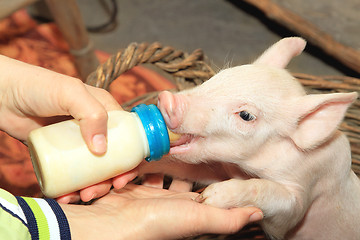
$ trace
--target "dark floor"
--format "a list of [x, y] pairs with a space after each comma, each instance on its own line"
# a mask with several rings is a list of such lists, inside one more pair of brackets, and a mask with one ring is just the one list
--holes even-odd
[[[130, 42], [151, 42], [158, 41], [165, 45], [169, 45], [181, 50], [190, 52], [197, 48], [202, 48], [210, 60], [214, 69], [220, 69], [228, 65], [232, 66], [247, 63], [253, 60], [270, 45], [282, 37], [295, 35], [292, 32], [270, 21], [259, 12], [242, 1], [230, 0], [116, 0], [118, 11], [116, 19], [116, 26], [112, 31], [100, 33], [91, 33], [90, 36], [97, 48], [113, 54], [118, 49], [126, 47]], [[321, 29], [332, 35], [337, 41], [360, 50], [360, 0], [272, 0], [292, 10], [308, 20], [314, 23]], [[329, 57], [323, 55], [317, 48], [309, 48], [306, 53], [294, 59], [288, 67], [292, 72], [301, 72], [316, 75], [345, 75], [360, 76], [343, 68], [341, 64]], [[94, 26], [106, 22], [112, 9], [111, 0], [77, 0], [87, 26]]]

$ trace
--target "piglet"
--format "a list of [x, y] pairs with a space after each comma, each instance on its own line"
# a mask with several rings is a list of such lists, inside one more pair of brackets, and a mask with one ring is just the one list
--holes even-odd
[[203, 203], [223, 208], [247, 206], [255, 206], [262, 209], [265, 217], [260, 224], [271, 239], [327, 239], [360, 239], [360, 181], [351, 169], [351, 153], [348, 140], [337, 128], [343, 119], [348, 107], [357, 99], [358, 93], [307, 94], [299, 82], [284, 69], [290, 60], [301, 53], [307, 44], [303, 39], [294, 37], [280, 40], [263, 53], [253, 64], [239, 66], [223, 70], [201, 85], [192, 89], [173, 94], [169, 92], [161, 92], [158, 105], [169, 128], [183, 136], [171, 148], [168, 156], [158, 162], [142, 165], [139, 171], [143, 173], [165, 173], [181, 179], [210, 184], [196, 200]]

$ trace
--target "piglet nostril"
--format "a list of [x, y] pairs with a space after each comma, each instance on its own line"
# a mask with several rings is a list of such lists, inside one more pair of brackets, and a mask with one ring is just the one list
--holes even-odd
[[174, 129], [178, 127], [179, 123], [179, 119], [177, 119], [178, 117], [176, 113], [177, 109], [177, 102], [175, 96], [171, 92], [167, 91], [162, 91], [158, 96], [158, 107], [160, 110], [164, 118], [167, 125], [170, 129]]
[[173, 110], [175, 103], [175, 99], [173, 94], [167, 91], [164, 91], [160, 93], [158, 97], [158, 107], [161, 109], [165, 110], [169, 116], [171, 116], [173, 112]]

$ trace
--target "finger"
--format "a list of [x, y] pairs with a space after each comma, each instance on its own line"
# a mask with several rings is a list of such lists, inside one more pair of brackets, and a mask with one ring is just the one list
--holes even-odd
[[79, 192], [75, 192], [73, 193], [67, 194], [63, 196], [56, 198], [56, 200], [58, 203], [62, 203], [66, 204], [71, 203], [75, 203], [80, 201], [80, 197]]
[[144, 175], [143, 179], [142, 180], [142, 185], [144, 186], [156, 188], [163, 188], [163, 184], [164, 174], [156, 173], [158, 174], [148, 174]]
[[[190, 201], [191, 204], [195, 203], [195, 202], [194, 201], [199, 194], [194, 192], [184, 192], [182, 193], [170, 191], [166, 189], [154, 187], [148, 187], [146, 186], [129, 183], [124, 188], [117, 190], [116, 189], [112, 190], [113, 193], [122, 195], [124, 197], [136, 199], [170, 199], [185, 200]], [[197, 203], [201, 207], [206, 206], [199, 203]]]
[[[108, 92], [103, 89], [96, 88], [85, 84], [84, 86], [89, 95], [93, 97], [92, 99], [88, 99], [84, 102], [78, 104], [81, 106], [81, 110], [75, 110], [76, 111], [73, 116], [80, 121], [80, 126], [82, 134], [91, 151], [96, 154], [100, 155], [106, 153], [107, 143], [107, 111], [118, 110], [122, 110], [121, 106], [118, 103]], [[79, 117], [75, 116], [79, 111], [84, 112]], [[90, 109], [83, 108], [86, 103]]]
[[69, 107], [69, 112], [75, 119], [79, 121], [80, 125], [80, 129], [83, 137], [89, 148], [93, 153], [100, 155], [105, 153], [107, 148], [107, 123], [108, 117], [107, 112], [103, 105], [100, 104], [84, 87], [82, 91], [79, 91], [79, 95], [78, 99], [76, 103], [72, 103]]
[[136, 168], [134, 169], [129, 171], [113, 178], [113, 185], [115, 189], [120, 189], [124, 187], [127, 183], [133, 180], [137, 177], [138, 173], [138, 168]]
[[[27, 99], [33, 99], [34, 103], [31, 104], [32, 108], [32, 115], [43, 117], [59, 115], [70, 115], [74, 118], [79, 121], [82, 135], [86, 143], [91, 151], [96, 154], [103, 154], [106, 150], [107, 120], [107, 112], [102, 103], [91, 94], [85, 85], [81, 80], [49, 71], [43, 70], [41, 71], [41, 79], [51, 79], [51, 81], [43, 81], [43, 87], [39, 89], [39, 92], [34, 92], [38, 95], [35, 97], [28, 96]], [[94, 136], [97, 136], [94, 140]]]
[[[199, 222], [198, 229], [199, 233], [207, 232], [211, 233], [230, 234], [238, 232], [240, 230], [246, 225], [251, 222], [258, 221], [262, 219], [263, 215], [260, 209], [253, 207], [240, 208], [228, 209], [221, 209], [213, 207], [206, 210], [202, 215], [201, 221]], [[209, 221], [210, 218], [213, 221]]]
[[104, 181], [95, 185], [90, 186], [81, 190], [80, 191], [80, 197], [82, 201], [87, 202], [93, 199], [103, 196], [109, 192], [112, 185], [111, 182], [110, 178], [109, 180]]
[[177, 192], [189, 192], [191, 191], [193, 186], [192, 182], [187, 181], [183, 180], [177, 179], [174, 178], [171, 184], [170, 185], [169, 190]]

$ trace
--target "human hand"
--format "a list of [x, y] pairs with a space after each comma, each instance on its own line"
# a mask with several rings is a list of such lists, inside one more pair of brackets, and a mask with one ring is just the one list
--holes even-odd
[[199, 235], [204, 233], [225, 234], [235, 233], [247, 224], [262, 219], [262, 213], [259, 209], [252, 207], [228, 209], [221, 209], [198, 203], [194, 200], [199, 194], [192, 192], [176, 192], [163, 189], [149, 187], [131, 184], [127, 184], [122, 190], [113, 190], [108, 194], [97, 200], [91, 205], [73, 205], [69, 204], [61, 205], [67, 217], [72, 235], [72, 239], [170, 239], [180, 239], [188, 236]]
[[[2, 75], [0, 79], [0, 97], [1, 101], [0, 110], [0, 129], [6, 132], [10, 135], [24, 142], [32, 130], [57, 121], [72, 117], [79, 121], [82, 135], [90, 150], [95, 154], [101, 154], [105, 153], [107, 145], [106, 139], [107, 131], [107, 111], [122, 109], [114, 98], [105, 90], [86, 85], [78, 79], [64, 75], [42, 68], [31, 65], [0, 55], [0, 71]], [[72, 202], [77, 201], [81, 198], [84, 202], [96, 197], [100, 197], [109, 191], [112, 184], [112, 179], [85, 189], [77, 193], [70, 194], [58, 199], [62, 202]], [[123, 182], [135, 177], [136, 175], [134, 171], [113, 179], [113, 184], [119, 186], [124, 186]]]
[[12, 59], [0, 55], [0, 69], [3, 75], [0, 84], [1, 103], [0, 112], [1, 116], [0, 121], [0, 128], [5, 131], [10, 135], [20, 140], [26, 140], [30, 131], [34, 129], [58, 120], [53, 116], [71, 116], [79, 121], [81, 132], [87, 145], [92, 152], [96, 154], [103, 154], [106, 150], [107, 115], [107, 111], [121, 109], [119, 105], [111, 95], [104, 90], [89, 86], [83, 83], [78, 79], [60, 74], [46, 69], [31, 65]]

